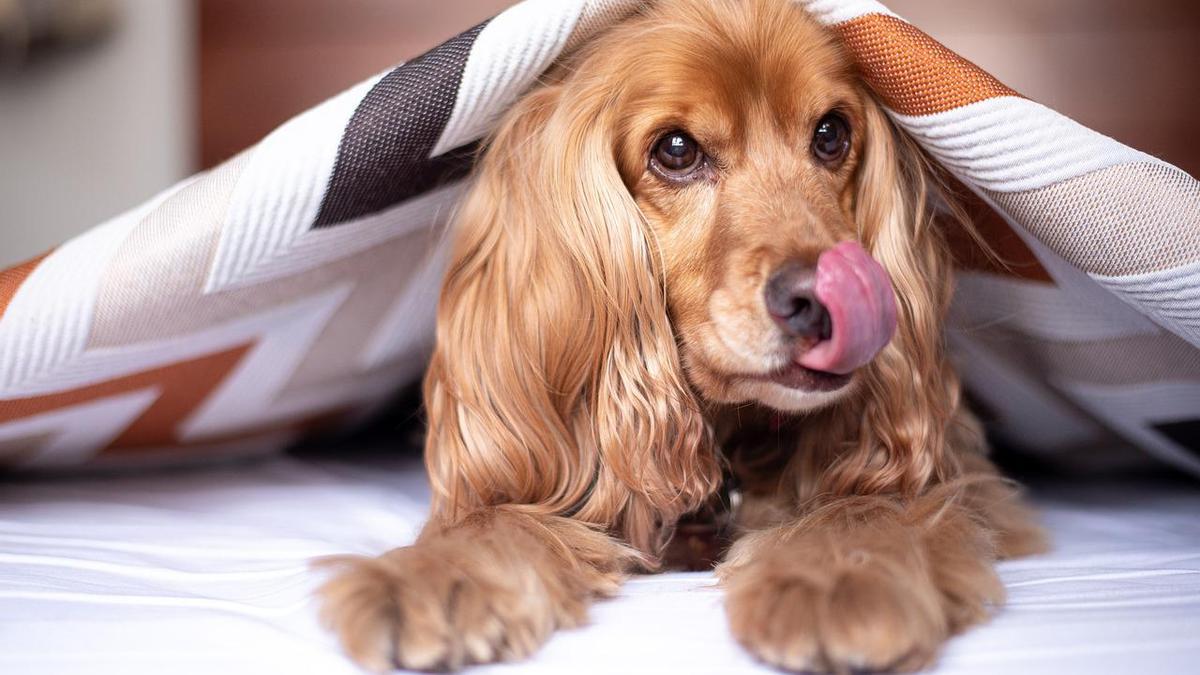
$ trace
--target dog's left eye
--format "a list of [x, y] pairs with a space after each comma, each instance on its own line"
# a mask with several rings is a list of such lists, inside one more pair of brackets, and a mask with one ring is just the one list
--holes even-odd
[[651, 166], [665, 177], [674, 180], [686, 178], [703, 164], [704, 155], [698, 143], [689, 135], [681, 131], [673, 131], [661, 137], [656, 143], [651, 154], [652, 159]]

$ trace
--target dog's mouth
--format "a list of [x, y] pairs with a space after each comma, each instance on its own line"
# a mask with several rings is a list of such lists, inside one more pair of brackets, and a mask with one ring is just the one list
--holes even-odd
[[812, 369], [794, 362], [761, 377], [762, 380], [774, 383], [790, 389], [818, 392], [830, 392], [838, 390], [848, 385], [853, 377], [853, 373], [834, 373]]
[[890, 279], [882, 266], [857, 243], [844, 242], [822, 253], [817, 263], [814, 306], [823, 314], [822, 330], [813, 335], [793, 337], [789, 349], [793, 351], [786, 364], [758, 378], [795, 390], [818, 392], [832, 392], [847, 386], [857, 370], [871, 361], [891, 340], [897, 328], [897, 315]]

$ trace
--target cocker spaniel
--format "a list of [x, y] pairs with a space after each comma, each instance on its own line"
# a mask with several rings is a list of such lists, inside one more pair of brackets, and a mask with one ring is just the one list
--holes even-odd
[[456, 241], [440, 299], [436, 349], [424, 384], [429, 430], [425, 457], [433, 492], [432, 516], [415, 543], [374, 558], [345, 558], [322, 590], [325, 617], [353, 658], [368, 669], [445, 669], [528, 656], [557, 628], [580, 625], [592, 600], [612, 593], [627, 573], [655, 569], [679, 519], [709, 506], [725, 481], [736, 481], [740, 497], [731, 528], [735, 540], [718, 567], [733, 636], [763, 662], [793, 670], [910, 670], [930, 663], [946, 638], [983, 619], [1004, 596], [993, 562], [1039, 549], [1042, 536], [1012, 487], [987, 461], [980, 427], [966, 409], [943, 347], [943, 320], [951, 294], [951, 259], [934, 216], [955, 211], [917, 146], [895, 130], [835, 37], [797, 6], [783, 0], [662, 0], [603, 35], [558, 67], [509, 111], [490, 138], [455, 222]]

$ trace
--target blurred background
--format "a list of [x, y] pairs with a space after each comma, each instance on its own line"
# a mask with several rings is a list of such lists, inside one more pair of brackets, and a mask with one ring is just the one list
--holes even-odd
[[[23, 0], [0, 0], [0, 268], [23, 260], [138, 203], [189, 174], [227, 159], [296, 113], [381, 70], [421, 52], [511, 4], [508, 0]], [[1195, 121], [1200, 102], [1200, 1], [1180, 0], [884, 0], [887, 6], [1019, 91], [1121, 141], [1168, 160], [1195, 175], [1200, 174], [1200, 132]]]

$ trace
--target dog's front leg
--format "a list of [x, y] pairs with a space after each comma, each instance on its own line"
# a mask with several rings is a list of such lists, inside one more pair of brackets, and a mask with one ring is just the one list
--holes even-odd
[[319, 591], [324, 601], [323, 618], [338, 634], [349, 655], [361, 665], [377, 673], [398, 668], [426, 670], [454, 670], [466, 664], [518, 659], [530, 655], [557, 628], [579, 625], [592, 598], [612, 594], [638, 555], [597, 528], [569, 518], [536, 514], [515, 505], [478, 509], [455, 523], [430, 522], [414, 545], [396, 549], [378, 557], [346, 557], [330, 560], [339, 572]]
[[757, 657], [770, 664], [793, 670], [844, 672], [863, 670], [914, 670], [929, 664], [950, 635], [987, 618], [990, 608], [1002, 602], [1005, 594], [993, 567], [996, 558], [1028, 553], [1040, 547], [1040, 534], [1010, 488], [993, 478], [977, 485], [936, 487], [920, 497], [854, 496], [826, 500], [784, 524], [748, 534], [736, 543], [719, 572], [727, 591], [727, 614], [734, 636]]

